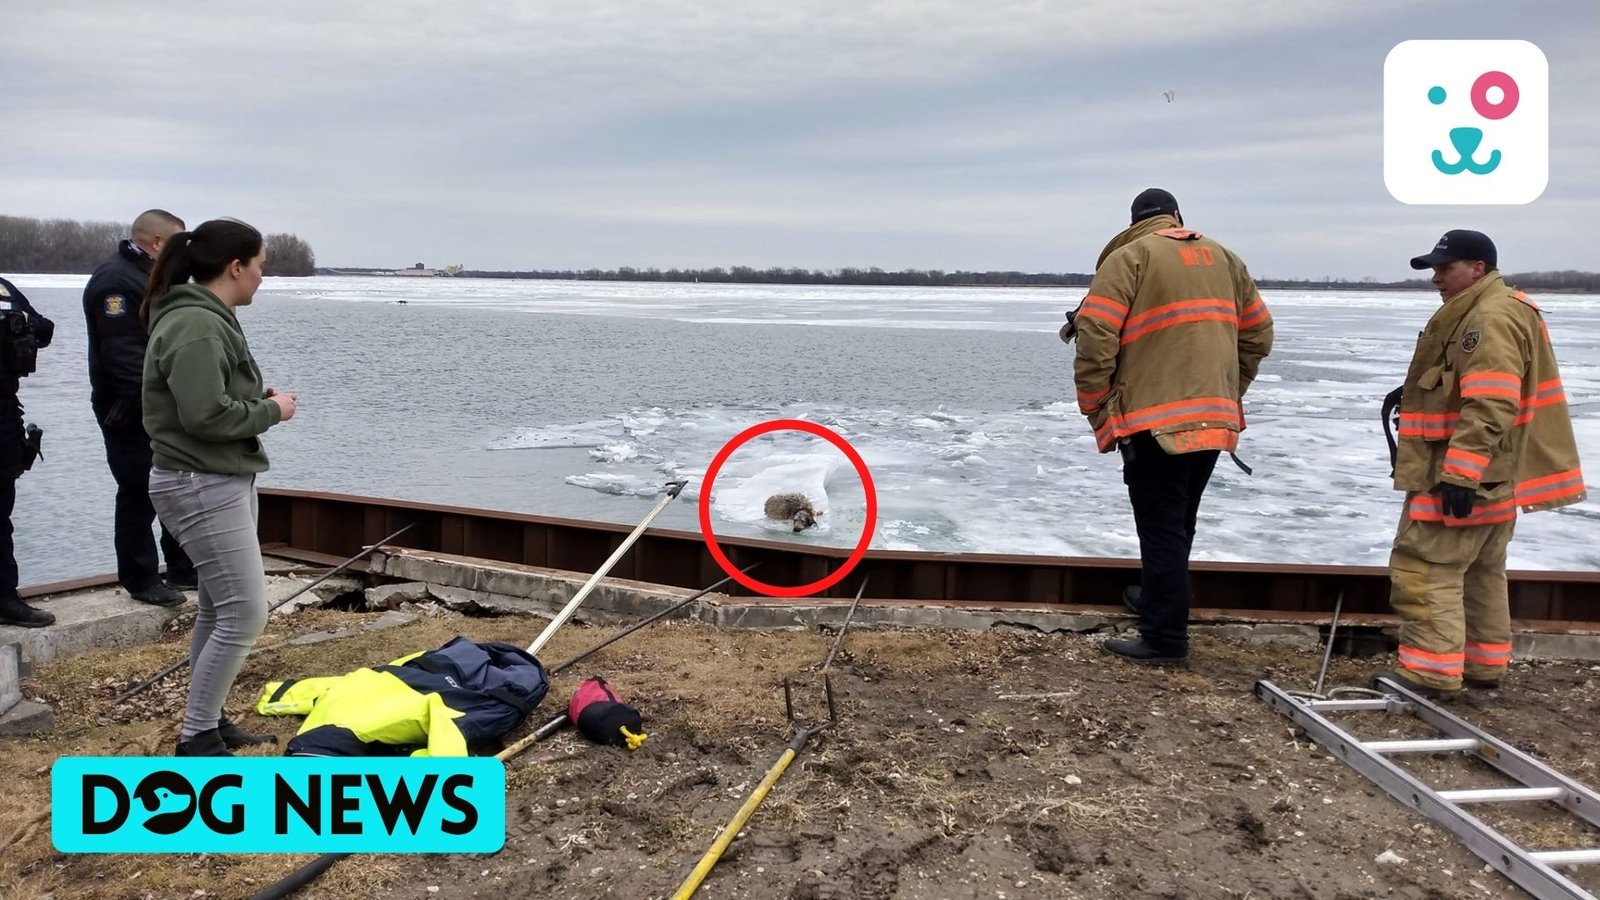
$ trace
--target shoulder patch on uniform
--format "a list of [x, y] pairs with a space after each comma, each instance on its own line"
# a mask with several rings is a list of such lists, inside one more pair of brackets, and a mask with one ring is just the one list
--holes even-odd
[[105, 315], [110, 318], [120, 317], [126, 314], [127, 310], [126, 301], [124, 296], [119, 294], [113, 294], [105, 297], [104, 303]]
[[10, 297], [11, 295], [8, 289], [2, 284], [0, 284], [0, 297]]
[[1459, 343], [1461, 350], [1465, 353], [1471, 354], [1479, 346], [1480, 337], [1480, 332], [1476, 330], [1467, 332], [1463, 335]]

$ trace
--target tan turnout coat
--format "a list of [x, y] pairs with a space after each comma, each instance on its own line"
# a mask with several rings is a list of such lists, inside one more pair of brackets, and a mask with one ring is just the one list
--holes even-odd
[[[1522, 293], [1507, 286], [1497, 269], [1444, 303], [1422, 330], [1402, 390], [1394, 488], [1411, 493], [1407, 510], [1412, 519], [1455, 525], [1478, 525], [1514, 520], [1518, 509], [1536, 511], [1582, 502], [1586, 496], [1573, 430], [1553, 348], [1540, 309]], [[1476, 489], [1480, 499], [1467, 519], [1443, 516], [1439, 498], [1428, 493], [1440, 482]]]
[[1180, 225], [1175, 216], [1161, 215], [1136, 223], [1113, 239], [1102, 254], [1089, 292], [1078, 309], [1075, 375], [1078, 405], [1093, 427], [1100, 452], [1109, 452], [1121, 440], [1140, 431], [1150, 431], [1170, 454], [1212, 449], [1232, 452], [1245, 425], [1241, 401], [1273, 342], [1273, 321], [1242, 261], [1219, 243]]

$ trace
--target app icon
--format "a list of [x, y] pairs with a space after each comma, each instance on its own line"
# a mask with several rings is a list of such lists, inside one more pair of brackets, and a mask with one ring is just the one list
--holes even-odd
[[1526, 204], [1540, 197], [1548, 182], [1548, 62], [1538, 46], [1523, 40], [1409, 40], [1396, 45], [1386, 57], [1384, 71], [1384, 180], [1391, 195], [1406, 204]]

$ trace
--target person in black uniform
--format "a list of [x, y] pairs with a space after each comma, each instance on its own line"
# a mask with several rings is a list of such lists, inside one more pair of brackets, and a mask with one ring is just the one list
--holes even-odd
[[130, 239], [121, 241], [115, 253], [94, 271], [82, 294], [88, 333], [88, 357], [92, 407], [102, 432], [109, 468], [117, 483], [114, 536], [119, 581], [135, 600], [162, 606], [184, 602], [182, 591], [197, 587], [194, 565], [163, 524], [159, 546], [167, 564], [166, 582], [160, 578], [156, 543], [151, 526], [157, 517], [148, 493], [153, 450], [142, 422], [141, 388], [147, 335], [137, 316], [156, 257], [166, 239], [184, 229], [183, 221], [165, 210], [153, 209], [140, 214], [132, 224]]
[[40, 455], [40, 432], [36, 429], [25, 430], [22, 405], [18, 396], [20, 380], [35, 371], [37, 350], [50, 344], [54, 331], [54, 323], [34, 310], [25, 296], [8, 280], [0, 277], [0, 624], [42, 628], [55, 622], [54, 615], [28, 605], [18, 596], [19, 573], [14, 551], [12, 516], [16, 495], [16, 481]]

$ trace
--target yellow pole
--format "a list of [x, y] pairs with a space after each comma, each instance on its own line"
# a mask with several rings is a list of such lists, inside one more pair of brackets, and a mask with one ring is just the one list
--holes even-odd
[[811, 729], [800, 733], [782, 755], [763, 780], [728, 824], [673, 896], [673, 900], [688, 900], [696, 891], [733, 840], [748, 821], [773, 786], [796, 756], [798, 750], [811, 735]]

